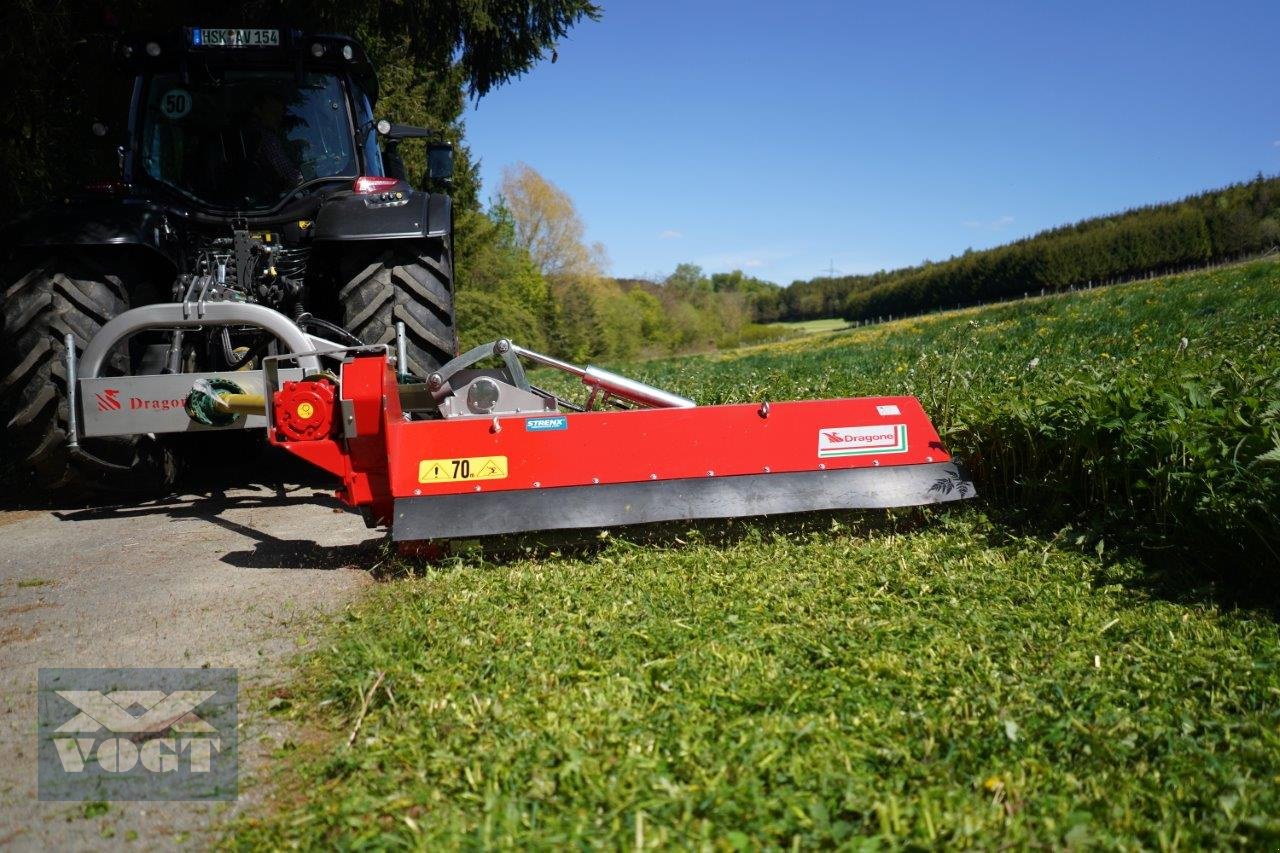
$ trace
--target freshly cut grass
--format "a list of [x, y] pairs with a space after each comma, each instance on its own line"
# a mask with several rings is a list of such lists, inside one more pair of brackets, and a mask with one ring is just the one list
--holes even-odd
[[707, 403], [871, 394], [919, 394], [954, 452], [979, 474], [982, 504], [948, 511], [731, 523], [650, 535], [630, 531], [569, 552], [532, 548], [516, 558], [461, 557], [449, 566], [382, 585], [349, 613], [277, 707], [311, 736], [284, 751], [276, 802], [236, 826], [235, 846], [612, 847], [780, 848], [877, 845], [1180, 847], [1276, 846], [1280, 841], [1280, 633], [1270, 611], [1231, 610], [1211, 583], [1236, 573], [1275, 578], [1280, 527], [1280, 371], [1280, 264], [1264, 264], [802, 339], [730, 355], [622, 365], [627, 372]]
[[[1241, 846], [1280, 840], [1280, 632], [1269, 619], [1153, 599], [1128, 587], [1143, 571], [1131, 562], [1108, 566], [1052, 541], [1006, 538], [972, 511], [936, 518], [923, 529], [861, 533], [836, 520], [803, 529], [736, 526], [740, 540], [641, 546], [618, 540], [584, 557], [545, 555], [500, 564], [469, 564], [382, 586], [347, 617], [292, 691], [298, 723], [322, 732], [314, 745], [285, 756], [293, 773], [274, 811], [236, 827], [238, 846], [578, 847], [692, 846], [718, 849], [845, 845], [859, 839], [956, 845]], [[368, 699], [354, 745], [345, 745]]]

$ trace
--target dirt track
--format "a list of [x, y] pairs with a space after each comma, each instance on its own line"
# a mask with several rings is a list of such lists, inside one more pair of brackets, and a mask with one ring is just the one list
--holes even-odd
[[370, 580], [366, 569], [378, 560], [381, 535], [366, 528], [359, 516], [340, 511], [319, 480], [299, 483], [306, 473], [271, 465], [257, 486], [225, 490], [195, 482], [187, 495], [141, 505], [69, 510], [0, 509], [0, 748], [0, 846], [21, 849], [77, 849], [128, 844], [129, 849], [207, 846], [211, 828], [227, 812], [227, 804], [113, 802], [105, 815], [87, 815], [83, 804], [38, 801], [35, 756], [37, 670], [41, 667], [234, 667], [240, 671], [240, 806], [255, 797], [254, 777], [283, 733], [247, 714], [247, 690], [281, 673], [293, 654], [314, 636], [315, 616], [341, 607]]

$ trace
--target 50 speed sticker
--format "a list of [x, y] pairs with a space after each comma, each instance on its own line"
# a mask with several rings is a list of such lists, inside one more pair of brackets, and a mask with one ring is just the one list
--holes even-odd
[[508, 477], [508, 460], [506, 456], [478, 457], [435, 459], [428, 459], [420, 461], [418, 479], [421, 484], [464, 481], [504, 479]]

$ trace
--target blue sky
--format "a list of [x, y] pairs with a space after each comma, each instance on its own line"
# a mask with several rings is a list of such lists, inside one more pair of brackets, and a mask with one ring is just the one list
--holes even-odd
[[939, 2], [758, 2], [607, 0], [601, 22], [581, 24], [559, 47], [559, 57], [473, 104], [466, 117], [469, 144], [480, 161], [486, 194], [495, 191], [503, 166], [524, 160], [570, 194], [587, 224], [589, 239], [605, 244], [616, 276], [662, 276], [684, 261], [712, 272], [737, 268], [780, 283], [823, 274], [830, 264], [845, 275], [907, 265], [997, 244], [1088, 216], [1171, 199], [1280, 169], [1280, 2]]

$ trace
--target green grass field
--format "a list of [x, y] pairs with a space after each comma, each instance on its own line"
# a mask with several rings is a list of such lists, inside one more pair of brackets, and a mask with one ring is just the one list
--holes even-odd
[[531, 541], [427, 570], [402, 566], [353, 608], [268, 705], [306, 734], [283, 750], [271, 802], [238, 824], [230, 845], [516, 846], [537, 848], [674, 846], [725, 849], [892, 845], [1176, 847], [1273, 846], [1280, 840], [1280, 638], [1274, 615], [1280, 467], [1272, 462], [1280, 436], [1280, 266], [1258, 265], [894, 324], [729, 354], [623, 365], [631, 373], [707, 402], [891, 393], [918, 393], [978, 480], [982, 502], [941, 512], [853, 513], [626, 531], [559, 548]]
[[788, 322], [772, 324], [808, 334], [823, 333], [845, 330], [849, 325], [845, 320], [838, 318], [827, 318], [807, 321]]

